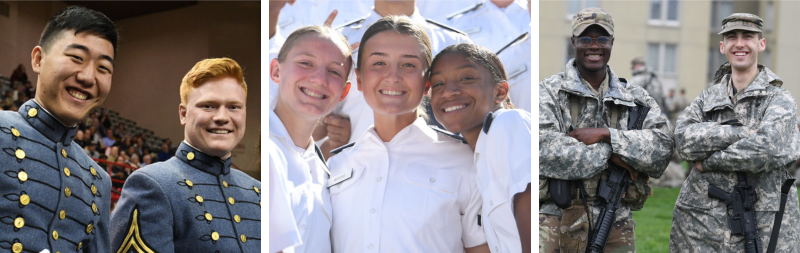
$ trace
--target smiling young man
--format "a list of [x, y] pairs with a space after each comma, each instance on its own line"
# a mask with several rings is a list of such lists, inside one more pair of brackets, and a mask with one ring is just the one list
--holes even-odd
[[[712, 86], [702, 92], [683, 112], [678, 118], [675, 131], [678, 154], [690, 163], [692, 170], [682, 188], [675, 206], [669, 246], [670, 252], [744, 252], [746, 247], [751, 247], [765, 253], [769, 244], [776, 243], [777, 252], [795, 252], [799, 250], [800, 213], [796, 187], [792, 184], [782, 187], [789, 192], [781, 192], [782, 185], [790, 176], [786, 169], [798, 159], [798, 129], [796, 125], [796, 102], [788, 91], [781, 88], [783, 81], [769, 69], [757, 63], [759, 53], [766, 49], [766, 41], [761, 35], [762, 19], [755, 15], [746, 13], [735, 13], [722, 20], [720, 51], [729, 60], [717, 70]], [[738, 191], [752, 193], [742, 201], [748, 210], [738, 214], [736, 208], [729, 208], [719, 195], [711, 197], [712, 185], [734, 195]], [[774, 233], [776, 218], [780, 226], [779, 233]], [[781, 194], [788, 198], [788, 203], [781, 201]]]
[[37, 75], [36, 96], [22, 105], [17, 112], [7, 111], [0, 112], [0, 147], [3, 151], [0, 156], [0, 233], [0, 252], [108, 252], [110, 245], [109, 232], [110, 178], [73, 140], [77, 131], [77, 125], [86, 115], [104, 102], [110, 90], [118, 39], [118, 34], [112, 21], [101, 13], [81, 7], [72, 6], [55, 14], [46, 25], [38, 45], [32, 50], [31, 57], [32, 68]]
[[184, 126], [185, 138], [174, 156], [167, 161], [146, 166], [132, 173], [124, 185], [120, 199], [111, 219], [112, 250], [118, 252], [260, 252], [260, 193], [261, 187], [260, 182], [231, 167], [231, 152], [241, 140], [245, 132], [247, 86], [244, 80], [241, 67], [233, 60], [226, 58], [200, 60], [183, 78], [180, 89], [181, 101], [179, 108], [180, 123]]
[[[647, 177], [660, 177], [667, 165], [673, 149], [673, 141], [666, 119], [655, 102], [641, 86], [627, 85], [625, 80], [617, 77], [608, 65], [614, 40], [614, 25], [610, 14], [599, 8], [587, 8], [576, 13], [572, 22], [572, 42], [576, 57], [567, 63], [565, 71], [545, 79], [539, 83], [539, 192], [539, 252], [582, 252], [587, 244], [589, 232], [587, 209], [592, 213], [591, 222], [593, 230], [597, 225], [598, 214], [603, 204], [597, 194], [598, 184], [609, 174], [608, 165], [612, 162], [632, 172], [636, 179], [629, 188], [616, 213], [605, 250], [617, 252], [635, 252], [634, 233], [635, 224], [630, 211], [641, 209], [648, 190]], [[571, 206], [563, 209], [556, 205], [553, 197], [558, 193], [549, 191], [551, 184], [556, 184], [558, 180], [573, 180], [565, 195]], [[628, 123], [631, 109], [646, 105], [650, 109], [644, 117], [642, 130], [629, 130]], [[577, 193], [583, 188], [589, 197], [581, 198]]]

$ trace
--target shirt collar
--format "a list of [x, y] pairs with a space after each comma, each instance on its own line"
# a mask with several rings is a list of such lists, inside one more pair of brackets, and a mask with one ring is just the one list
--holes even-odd
[[77, 126], [68, 127], [55, 117], [34, 99], [30, 99], [21, 106], [18, 111], [25, 120], [35, 129], [51, 141], [61, 143], [65, 146], [69, 146], [72, 142], [77, 132]]
[[176, 153], [176, 157], [185, 163], [188, 164], [194, 168], [216, 176], [223, 174], [227, 175], [230, 171], [232, 161], [231, 157], [224, 159], [206, 154], [190, 145], [184, 141], [182, 141]]
[[[426, 121], [422, 117], [418, 117], [413, 123], [407, 126], [398, 132], [392, 139], [389, 143], [395, 143], [406, 140], [411, 140], [414, 138], [406, 137], [418, 133], [419, 133], [432, 140], [438, 140], [437, 133], [427, 125]], [[357, 145], [364, 142], [368, 139], [372, 138], [379, 143], [384, 143], [377, 134], [377, 133], [373, 124], [367, 130], [356, 142]]]

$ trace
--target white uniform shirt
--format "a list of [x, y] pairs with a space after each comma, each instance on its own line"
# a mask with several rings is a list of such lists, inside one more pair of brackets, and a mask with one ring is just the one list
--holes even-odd
[[383, 142], [372, 127], [359, 137], [353, 146], [330, 158], [332, 181], [330, 190], [334, 215], [332, 237], [334, 252], [463, 252], [463, 247], [470, 248], [486, 243], [483, 229], [477, 224], [481, 200], [476, 184], [469, 146], [460, 141], [436, 132], [425, 123], [424, 119], [418, 118], [414, 123], [404, 128], [389, 142]]
[[280, 251], [287, 253], [294, 252], [292, 247], [302, 243], [298, 229], [292, 212], [292, 208], [289, 195], [285, 186], [287, 169], [285, 157], [273, 142], [268, 139], [266, 147], [268, 152], [269, 175], [269, 194], [268, 196], [269, 206], [268, 210], [269, 214], [269, 252], [272, 253]]
[[[349, 117], [351, 124], [351, 136], [348, 142], [352, 142], [366, 131], [374, 122], [374, 115], [372, 110], [366, 102], [363, 93], [356, 88], [355, 73], [355, 64], [350, 75], [352, 83], [351, 89], [347, 96], [342, 102], [338, 104], [333, 113]], [[412, 20], [424, 28], [431, 40], [432, 52], [432, 58], [440, 51], [450, 45], [461, 43], [471, 43], [471, 40], [466, 36], [443, 29], [435, 25], [429, 23], [416, 10], [410, 17]], [[367, 28], [381, 18], [380, 14], [372, 10], [363, 22], [345, 27], [341, 31], [348, 39], [349, 44], [360, 42]], [[352, 53], [355, 62], [358, 58], [357, 50]]]
[[333, 21], [331, 27], [337, 27], [365, 17], [371, 10], [375, 0], [349, 0], [345, 1], [339, 0], [297, 0], [293, 5], [288, 4], [284, 6], [279, 16], [278, 23], [281, 28], [283, 33], [287, 35], [301, 27], [311, 25], [322, 25], [334, 9], [338, 10], [338, 14]]
[[[285, 37], [281, 33], [279, 26], [272, 38], [269, 39], [269, 59], [270, 64], [272, 59], [277, 58], [281, 48], [285, 41]], [[269, 85], [269, 109], [274, 110], [277, 100], [279, 88], [278, 84], [274, 83], [270, 77], [270, 75], [268, 75]], [[268, 66], [268, 74], [271, 72], [271, 68]]]
[[515, 194], [523, 192], [531, 181], [531, 114], [521, 110], [507, 110], [501, 109], [494, 112], [495, 117], [490, 126], [488, 134], [482, 130], [476, 144], [474, 159], [479, 187], [483, 198], [482, 215], [483, 226], [490, 249], [494, 253], [522, 252], [519, 233], [513, 213], [513, 204], [512, 199]]
[[417, 0], [416, 4], [419, 11], [423, 16], [434, 20], [441, 23], [446, 23], [446, 17], [449, 15], [460, 11], [471, 6], [473, 6], [478, 3], [486, 1], [487, 0]]
[[532, 109], [531, 89], [532, 85], [531, 78], [531, 37], [529, 32], [528, 36], [524, 39], [514, 43], [497, 55], [501, 61], [506, 71], [509, 85], [509, 95], [513, 104], [515, 109], [521, 109], [531, 113]]
[[515, 2], [504, 8], [500, 8], [490, 1], [485, 1], [478, 9], [466, 12], [447, 20], [447, 24], [468, 34], [470, 38], [474, 43], [487, 48], [496, 54], [503, 47], [509, 44], [525, 32], [530, 30], [530, 25], [531, 19], [527, 9], [527, 3], [521, 5], [519, 1]]
[[326, 166], [317, 153], [316, 148], [313, 144], [306, 148], [300, 148], [295, 146], [285, 127], [274, 111], [270, 110], [269, 138], [284, 155], [287, 170], [286, 175], [287, 179], [284, 183], [290, 198], [293, 215], [301, 236], [302, 244], [295, 248], [295, 252], [322, 253], [331, 252], [330, 235], [332, 213], [329, 190], [324, 186], [329, 176]]

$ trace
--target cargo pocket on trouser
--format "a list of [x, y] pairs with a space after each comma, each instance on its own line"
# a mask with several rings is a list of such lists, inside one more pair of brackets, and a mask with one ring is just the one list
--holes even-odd
[[558, 231], [561, 250], [562, 253], [573, 252], [585, 252], [587, 244], [589, 227], [588, 220], [584, 206], [585, 205], [573, 205], [572, 207], [563, 210], [563, 212], [560, 226]]

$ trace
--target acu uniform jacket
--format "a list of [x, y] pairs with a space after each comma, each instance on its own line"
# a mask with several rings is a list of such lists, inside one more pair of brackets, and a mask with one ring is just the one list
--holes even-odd
[[261, 186], [259, 182], [239, 170], [231, 169], [231, 158], [223, 160], [218, 157], [208, 155], [182, 142], [174, 157], [164, 162], [152, 164], [136, 171], [127, 179], [117, 206], [112, 215], [111, 233], [113, 252], [260, 252], [261, 244], [260, 218], [261, 210], [260, 194]]
[[51, 115], [32, 98], [22, 105], [18, 112], [6, 111], [0, 112], [0, 193], [0, 252], [40, 252], [46, 249], [50, 252], [108, 252], [109, 248], [110, 178], [73, 140], [77, 127], [67, 127]]

